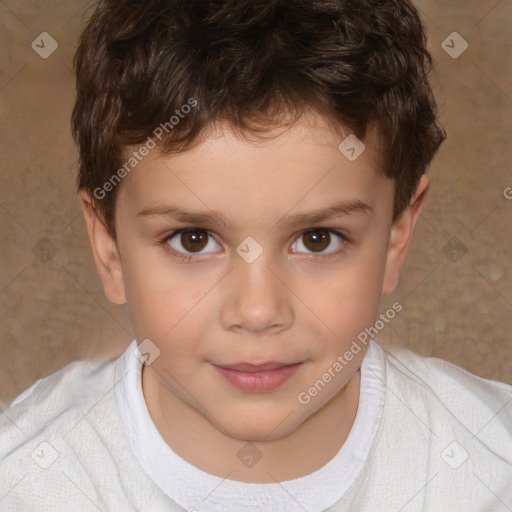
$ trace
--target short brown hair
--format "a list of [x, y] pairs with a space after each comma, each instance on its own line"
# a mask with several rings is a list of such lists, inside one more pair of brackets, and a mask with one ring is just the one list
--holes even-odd
[[[75, 59], [77, 98], [72, 117], [73, 135], [81, 153], [77, 187], [92, 192], [105, 184], [123, 164], [123, 148], [148, 142], [156, 127], [164, 125], [193, 99], [197, 105], [161, 136], [157, 148], [164, 154], [190, 149], [213, 123], [224, 121], [241, 133], [261, 134], [282, 123], [280, 113], [291, 112], [295, 120], [308, 109], [328, 118], [334, 127], [347, 127], [363, 141], [370, 122], [376, 124], [380, 138], [382, 171], [395, 182], [394, 219], [407, 206], [418, 182], [446, 135], [437, 122], [436, 106], [428, 80], [433, 61], [426, 48], [425, 32], [418, 13], [409, 0], [147, 0], [100, 0], [81, 37]], [[94, 206], [115, 237], [114, 209], [117, 187], [94, 202]]]

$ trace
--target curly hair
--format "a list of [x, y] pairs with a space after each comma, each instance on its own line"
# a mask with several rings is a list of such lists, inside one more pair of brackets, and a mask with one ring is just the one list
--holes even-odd
[[[425, 31], [416, 9], [409, 0], [146, 0], [100, 0], [81, 37], [75, 58], [77, 97], [72, 116], [72, 130], [80, 155], [78, 188], [93, 192], [109, 181], [123, 165], [123, 150], [127, 147], [152, 142], [158, 132], [158, 149], [165, 155], [191, 149], [212, 124], [223, 121], [239, 133], [261, 136], [284, 123], [282, 113], [290, 113], [293, 124], [307, 109], [320, 114], [336, 128], [348, 128], [362, 141], [371, 122], [376, 124], [379, 133], [382, 172], [394, 181], [394, 219], [406, 208], [421, 176], [425, 172], [446, 134], [438, 122], [437, 108], [429, 82], [433, 61], [426, 47]], [[115, 237], [114, 213], [117, 188], [111, 185], [108, 194], [94, 194], [94, 207]]]

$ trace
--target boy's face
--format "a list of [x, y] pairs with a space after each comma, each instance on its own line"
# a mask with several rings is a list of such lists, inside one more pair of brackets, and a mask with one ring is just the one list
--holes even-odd
[[[365, 352], [365, 345], [319, 393], [307, 400], [303, 396], [351, 345], [360, 333], [375, 322], [380, 295], [394, 289], [417, 216], [410, 207], [396, 223], [392, 225], [393, 183], [377, 171], [377, 143], [374, 131], [368, 134], [365, 150], [353, 163], [337, 148], [347, 135], [336, 135], [319, 116], [310, 116], [272, 140], [254, 143], [238, 138], [228, 129], [216, 132], [191, 151], [166, 157], [150, 154], [123, 181], [116, 202], [117, 249], [99, 223], [89, 216], [88, 228], [96, 221], [96, 234], [92, 235], [97, 264], [109, 298], [118, 304], [127, 300], [137, 342], [150, 338], [161, 354], [145, 371], [158, 378], [162, 391], [160, 400], [187, 409], [236, 439], [261, 441], [283, 437], [293, 431], [332, 398], [342, 401], [345, 387], [358, 370]], [[244, 363], [260, 364], [272, 362], [299, 366], [278, 386], [283, 371], [270, 373], [267, 380], [231, 372], [232, 382], [217, 368]], [[196, 232], [168, 238], [174, 231], [194, 227]], [[319, 220], [304, 218], [320, 212], [327, 214]], [[327, 210], [335, 205], [347, 207], [334, 214]], [[183, 219], [185, 211], [205, 218]], [[254, 382], [267, 388], [242, 389]], [[182, 219], [171, 215], [173, 209], [181, 211]]]

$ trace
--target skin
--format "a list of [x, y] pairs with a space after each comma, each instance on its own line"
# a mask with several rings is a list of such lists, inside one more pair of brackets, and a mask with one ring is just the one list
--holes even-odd
[[[149, 338], [161, 350], [160, 356], [143, 369], [142, 386], [149, 412], [164, 440], [179, 456], [210, 474], [244, 482], [262, 483], [289, 480], [315, 472], [333, 458], [346, 440], [358, 409], [360, 366], [365, 353], [364, 349], [305, 406], [298, 401], [298, 394], [312, 386], [365, 328], [375, 324], [380, 296], [394, 290], [429, 186], [423, 175], [408, 208], [392, 223], [393, 183], [379, 172], [376, 132], [370, 130], [365, 140], [366, 150], [352, 163], [337, 148], [349, 132], [339, 134], [316, 113], [303, 117], [290, 128], [274, 132], [270, 140], [250, 141], [236, 134], [226, 125], [216, 125], [192, 151], [163, 157], [153, 150], [123, 181], [118, 192], [115, 221], [117, 242], [94, 212], [90, 196], [85, 190], [79, 194], [98, 271], [108, 298], [117, 305], [127, 302], [137, 342]], [[272, 392], [249, 392], [236, 389], [220, 375], [211, 364], [260, 363], [270, 361], [302, 364], [297, 373]], [[337, 201], [359, 200], [367, 204], [372, 211], [353, 211], [317, 222], [288, 223], [292, 215], [321, 209]], [[230, 224], [228, 228], [217, 215], [212, 222], [184, 223], [164, 215], [138, 215], [145, 209], [171, 204], [195, 211], [218, 212]], [[196, 254], [179, 235], [165, 242], [166, 237], [181, 228], [204, 229], [205, 243]], [[235, 250], [250, 235], [264, 251], [252, 264], [243, 260]], [[320, 250], [303, 233], [311, 228], [336, 230], [347, 236], [347, 242], [332, 233]], [[249, 469], [239, 460], [236, 453], [250, 441], [263, 453], [260, 461]]]

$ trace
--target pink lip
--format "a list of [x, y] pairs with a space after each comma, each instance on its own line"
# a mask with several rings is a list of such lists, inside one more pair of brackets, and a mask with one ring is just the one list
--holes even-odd
[[221, 367], [214, 365], [215, 369], [234, 386], [245, 391], [258, 392], [265, 392], [274, 390], [280, 386], [298, 370], [302, 363], [291, 365], [276, 367], [276, 363], [268, 363], [270, 364], [257, 366], [245, 364], [236, 365], [236, 369], [234, 368]]

